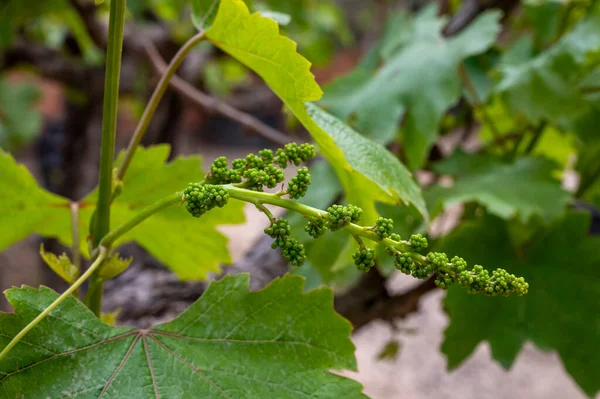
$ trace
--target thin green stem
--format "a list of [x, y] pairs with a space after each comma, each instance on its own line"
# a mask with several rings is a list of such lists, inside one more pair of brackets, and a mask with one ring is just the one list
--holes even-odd
[[588, 189], [592, 187], [596, 181], [600, 178], [600, 165], [590, 173], [581, 175], [581, 182], [575, 196], [577, 198], [581, 198], [586, 193]]
[[[81, 268], [80, 240], [79, 227], [79, 204], [76, 202], [70, 202], [71, 220], [71, 228], [72, 240], [71, 253], [72, 263], [77, 269], [77, 274], [79, 275]], [[79, 288], [76, 292], [76, 297], [80, 299], [81, 295]]]
[[520, 147], [523, 141], [526, 134], [524, 133], [523, 133], [516, 139], [513, 147], [511, 151], [511, 156], [510, 154], [511, 159], [515, 159], [517, 157], [519, 150]]
[[71, 220], [71, 226], [72, 244], [71, 248], [72, 262], [79, 270], [81, 267], [80, 241], [79, 226], [79, 204], [76, 202], [70, 202]]
[[498, 129], [495, 123], [488, 113], [475, 88], [462, 62], [458, 67], [459, 76], [463, 82], [472, 99], [474, 107], [480, 112], [486, 125], [489, 127], [495, 142], [497, 142], [504, 148], [506, 148], [505, 143], [501, 138], [501, 134]]
[[112, 193], [113, 169], [117, 123], [117, 117], [119, 94], [119, 87], [125, 17], [126, 0], [112, 0], [110, 4], [108, 42], [105, 79], [101, 151], [98, 200], [96, 209], [94, 230], [92, 235], [94, 246], [97, 246], [101, 239], [110, 229], [110, 209]]
[[170, 63], [168, 67], [162, 76], [149, 101], [144, 111], [126, 151], [125, 155], [117, 171], [116, 177], [119, 181], [123, 179], [132, 160], [136, 150], [148, 128], [152, 118], [163, 96], [170, 84], [170, 80], [175, 74], [185, 58], [196, 45], [204, 39], [204, 32], [201, 31], [185, 43], [183, 47], [179, 50]]
[[0, 360], [4, 358], [18, 343], [24, 336], [47, 316], [60, 304], [80, 287], [84, 281], [92, 275], [102, 263], [105, 259], [107, 254], [107, 249], [104, 247], [99, 247], [99, 255], [86, 272], [77, 280], [62, 294], [15, 336], [0, 353]]
[[[269, 204], [293, 211], [310, 218], [326, 220], [329, 216], [328, 212], [302, 204], [296, 202], [291, 200], [282, 198], [274, 194], [269, 193], [252, 191], [230, 185], [223, 186], [228, 192], [230, 197], [257, 205]], [[397, 242], [388, 238], [382, 239], [371, 229], [366, 229], [362, 226], [352, 223], [348, 223], [343, 229], [355, 236], [363, 237], [376, 242], [380, 242], [388, 246], [394, 247], [399, 246]], [[409, 243], [402, 242], [403, 247]]]
[[177, 192], [166, 197], [147, 207], [134, 217], [121, 225], [106, 235], [102, 240], [100, 244], [109, 247], [119, 238], [128, 232], [151, 216], [158, 212], [171, 206], [182, 202], [183, 192]]

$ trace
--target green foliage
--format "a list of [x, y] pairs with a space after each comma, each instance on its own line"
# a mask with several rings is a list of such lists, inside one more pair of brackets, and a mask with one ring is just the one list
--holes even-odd
[[422, 166], [428, 152], [438, 135], [438, 126], [446, 109], [458, 100], [461, 93], [460, 79], [456, 71], [458, 65], [467, 57], [484, 52], [493, 44], [500, 28], [499, 23], [500, 13], [496, 11], [485, 12], [464, 30], [453, 38], [444, 39], [440, 33], [447, 19], [437, 17], [437, 8], [429, 5], [411, 21], [402, 15], [390, 21], [387, 34], [380, 45], [380, 56], [385, 65], [376, 71], [371, 68], [356, 71], [336, 82], [327, 91], [323, 104], [341, 119], [354, 118], [357, 129], [385, 143], [395, 136], [400, 119], [405, 113], [405, 120], [402, 135], [408, 161], [413, 168]]
[[0, 233], [0, 250], [6, 249], [11, 245], [35, 233], [48, 237], [56, 237], [66, 244], [71, 244], [70, 208], [69, 200], [53, 194], [39, 187], [34, 178], [24, 166], [17, 164], [11, 155], [0, 150], [0, 203], [2, 207], [0, 214], [0, 225], [12, 227], [3, 229]]
[[312, 105], [305, 105], [306, 102], [319, 100], [322, 92], [309, 70], [311, 64], [296, 52], [295, 43], [279, 34], [277, 25], [274, 21], [256, 14], [250, 14], [246, 5], [241, 0], [222, 0], [220, 6], [220, 10], [211, 28], [206, 31], [206, 35], [212, 43], [260, 75], [274, 92], [280, 97], [291, 111], [308, 130], [317, 143], [321, 152], [333, 166], [348, 195], [348, 200], [362, 207], [368, 216], [364, 219], [374, 222], [376, 218], [374, 204], [375, 200], [390, 203], [414, 203], [423, 214], [427, 213], [419, 189], [404, 166], [384, 148], [366, 139], [320, 109]]
[[452, 186], [446, 187], [438, 185], [428, 190], [426, 196], [434, 214], [454, 204], [473, 201], [484, 205], [490, 213], [506, 219], [518, 216], [524, 223], [535, 215], [549, 221], [562, 214], [565, 206], [571, 198], [570, 194], [562, 189], [560, 181], [555, 178], [553, 172], [558, 169], [556, 164], [546, 159], [529, 157], [518, 158], [513, 162], [506, 162], [497, 157], [482, 155], [468, 155], [462, 152], [457, 152], [451, 157], [436, 164], [433, 169], [440, 174], [449, 175], [456, 179]]
[[[382, 35], [353, 72], [331, 84], [322, 103], [332, 115], [312, 103], [323, 96], [306, 60], [296, 52], [296, 43], [280, 35], [278, 20], [312, 60], [323, 61], [331, 55], [332, 39], [319, 34], [338, 30], [341, 46], [352, 37], [340, 22], [343, 13], [332, 1], [230, 0], [193, 0], [193, 21], [209, 41], [233, 58], [220, 57], [208, 87], [225, 94], [233, 84], [248, 84], [254, 71], [282, 99], [287, 113], [308, 130], [326, 161], [304, 166], [285, 184], [284, 168], [301, 165], [317, 155], [312, 144], [289, 144], [276, 151], [264, 150], [230, 162], [219, 156], [204, 175], [198, 158], [177, 159], [165, 165], [169, 148], [139, 149], [123, 181], [120, 169], [112, 181], [111, 232], [103, 237], [88, 237], [100, 246], [85, 248], [97, 196], [95, 191], [76, 204], [38, 188], [32, 176], [5, 153], [0, 153], [0, 223], [11, 228], [0, 233], [0, 250], [33, 233], [56, 237], [71, 245], [71, 227], [79, 227], [81, 252], [95, 260], [82, 276], [66, 255], [41, 254], [44, 260], [72, 286], [61, 297], [47, 289], [14, 288], [7, 293], [17, 315], [0, 315], [0, 340], [6, 344], [0, 355], [0, 380], [6, 396], [167, 397], [362, 397], [360, 386], [328, 371], [355, 367], [347, 324], [333, 314], [331, 293], [325, 289], [302, 295], [302, 279], [287, 276], [260, 292], [248, 293], [247, 276], [229, 277], [211, 286], [203, 297], [174, 321], [148, 330], [112, 329], [93, 317], [71, 294], [91, 276], [86, 305], [100, 318], [101, 283], [126, 270], [132, 259], [121, 259], [113, 247], [135, 240], [184, 279], [201, 279], [230, 261], [225, 237], [216, 231], [219, 224], [243, 222], [242, 203], [251, 203], [270, 219], [265, 232], [311, 288], [323, 284], [349, 289], [375, 265], [386, 277], [392, 269], [450, 290], [445, 301], [451, 319], [443, 349], [452, 368], [465, 359], [480, 341], [490, 341], [494, 358], [509, 367], [527, 338], [543, 349], [557, 350], [569, 372], [590, 396], [600, 390], [594, 371], [600, 366], [593, 356], [600, 332], [596, 325], [598, 284], [592, 273], [598, 261], [598, 240], [587, 236], [587, 218], [564, 211], [571, 199], [599, 202], [598, 131], [600, 103], [600, 24], [598, 7], [585, 1], [566, 4], [529, 1], [506, 19], [507, 34], [498, 39], [500, 12], [486, 11], [453, 37], [442, 34], [447, 18], [437, 16], [436, 6], [425, 7], [413, 17], [392, 12]], [[81, 19], [68, 1], [56, 0], [28, 7], [28, 2], [10, 1], [0, 11], [0, 46], [10, 44], [13, 31], [60, 50], [69, 29], [88, 63], [95, 48]], [[400, 159], [407, 159], [413, 168], [426, 168], [435, 182], [425, 193], [433, 216], [459, 202], [465, 205], [458, 227], [427, 253], [428, 212], [419, 187]], [[27, 117], [35, 99], [32, 93], [2, 86], [0, 80], [0, 141], [8, 128], [23, 137], [31, 135], [40, 122]], [[147, 9], [163, 21], [176, 41], [192, 33], [184, 1], [131, 0], [128, 4], [135, 19], [143, 19]], [[558, 179], [576, 154], [580, 185], [572, 194], [563, 190]], [[442, 140], [427, 158], [441, 134], [461, 141], [449, 158], [444, 148], [454, 140]], [[484, 145], [475, 155], [462, 152], [476, 135]], [[110, 83], [106, 93], [109, 104], [117, 104], [118, 90]], [[267, 204], [289, 210], [293, 214], [275, 218]], [[114, 164], [104, 159], [102, 172], [109, 177]], [[110, 198], [110, 180], [103, 179], [104, 199]], [[353, 15], [353, 24], [360, 25], [363, 16]], [[49, 20], [50, 13], [69, 28]], [[107, 216], [96, 219], [108, 227]]]
[[28, 84], [9, 84], [6, 79], [0, 77], [0, 147], [6, 149], [12, 150], [20, 147], [34, 139], [40, 132], [42, 125], [41, 115], [35, 109], [35, 105], [40, 97], [40, 93], [35, 87]]
[[449, 368], [454, 368], [469, 356], [480, 342], [488, 340], [494, 358], [507, 368], [511, 366], [526, 340], [530, 340], [542, 350], [557, 350], [567, 370], [588, 395], [593, 396], [600, 390], [599, 380], [595, 377], [600, 366], [598, 357], [594, 355], [600, 333], [600, 325], [589, 321], [597, 319], [600, 309], [597, 299], [600, 289], [597, 268], [600, 261], [600, 239], [588, 237], [589, 216], [578, 213], [569, 213], [553, 222], [549, 228], [536, 234], [532, 241], [517, 247], [512, 245], [508, 222], [489, 216], [465, 223], [459, 229], [443, 239], [440, 249], [453, 253], [459, 253], [474, 262], [501, 267], [523, 275], [530, 284], [529, 294], [522, 298], [499, 299], [467, 296], [463, 290], [451, 288], [445, 301], [445, 308], [450, 316], [450, 324], [446, 331], [442, 350], [447, 355]]
[[[2, 398], [29, 397], [61, 397], [71, 393], [86, 398], [97, 398], [103, 395], [113, 398], [174, 397], [199, 396], [203, 398], [275, 397], [289, 399], [310, 396], [325, 398], [365, 398], [358, 383], [333, 374], [329, 370], [355, 369], [354, 348], [349, 338], [351, 325], [333, 312], [331, 290], [321, 289], [302, 294], [303, 282], [301, 278], [288, 276], [273, 282], [263, 291], [248, 293], [248, 275], [227, 276], [218, 282], [213, 282], [202, 297], [175, 320], [146, 330], [107, 326], [101, 322], [81, 303], [71, 296], [23, 341], [16, 350], [0, 361]], [[58, 296], [52, 290], [43, 287], [38, 291], [24, 286], [7, 291], [7, 297], [15, 309], [16, 315], [3, 314], [0, 318], [0, 341], [4, 343]]]
[[523, 114], [534, 124], [545, 119], [556, 122], [561, 122], [565, 119], [577, 118], [590, 112], [589, 100], [580, 84], [592, 67], [590, 56], [598, 51], [600, 47], [600, 14], [592, 15], [580, 22], [569, 34], [562, 37], [560, 41], [547, 51], [543, 52], [529, 62], [508, 66], [502, 69], [502, 78], [496, 90], [501, 93], [508, 106], [516, 114]]

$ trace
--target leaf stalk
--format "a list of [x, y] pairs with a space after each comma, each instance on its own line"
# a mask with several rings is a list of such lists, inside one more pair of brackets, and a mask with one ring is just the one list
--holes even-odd
[[0, 361], [12, 350], [27, 333], [37, 325], [68, 297], [76, 291], [83, 283], [86, 280], [101, 266], [107, 255], [108, 249], [100, 245], [98, 256], [86, 272], [79, 277], [70, 287], [53, 302], [16, 335], [0, 353]]

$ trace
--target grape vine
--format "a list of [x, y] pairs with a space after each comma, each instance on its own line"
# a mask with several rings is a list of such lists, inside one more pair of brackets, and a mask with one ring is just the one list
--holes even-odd
[[[293, 236], [289, 222], [284, 218], [275, 218], [264, 205], [269, 204], [299, 213], [308, 220], [304, 230], [315, 239], [329, 231], [346, 230], [357, 241], [359, 248], [353, 255], [354, 263], [359, 270], [367, 272], [375, 265], [375, 251], [364, 244], [363, 238], [384, 246], [386, 252], [394, 258], [394, 265], [401, 272], [418, 279], [426, 279], [435, 274], [435, 283], [439, 288], [446, 289], [456, 284], [473, 294], [479, 293], [491, 296], [525, 295], [530, 285], [523, 279], [498, 268], [491, 273], [478, 264], [469, 269], [466, 261], [459, 257], [448, 258], [445, 253], [433, 252], [422, 254], [428, 247], [428, 240], [422, 234], [413, 234], [406, 241], [393, 232], [393, 220], [380, 217], [372, 227], [359, 225], [363, 210], [356, 206], [335, 204], [323, 211], [294, 201], [305, 195], [311, 182], [307, 167], [301, 167], [285, 186], [283, 170], [292, 164], [298, 166], [316, 156], [315, 147], [309, 144], [290, 143], [276, 151], [275, 156], [271, 150], [263, 150], [257, 154], [249, 154], [245, 158], [232, 160], [231, 168], [226, 157], [219, 157], [213, 163], [204, 181], [189, 184], [183, 192], [182, 199], [186, 204], [186, 208], [192, 216], [199, 217], [214, 208], [226, 206], [230, 198], [252, 203], [269, 218], [270, 224], [264, 232], [273, 239], [273, 248], [281, 248], [283, 256], [291, 265], [300, 266], [306, 259], [305, 247]], [[265, 188], [272, 189], [281, 183], [280, 190], [274, 193], [263, 192]]]

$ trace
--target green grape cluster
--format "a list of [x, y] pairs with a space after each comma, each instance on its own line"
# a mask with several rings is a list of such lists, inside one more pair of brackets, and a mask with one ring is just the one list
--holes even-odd
[[[256, 154], [249, 154], [244, 158], [232, 160], [232, 167], [230, 168], [226, 157], [218, 157], [210, 167], [210, 171], [205, 177], [205, 182], [211, 184], [241, 184], [241, 187], [254, 191], [261, 191], [265, 188], [274, 188], [285, 179], [283, 170], [291, 163], [298, 165], [317, 155], [313, 145], [291, 143], [285, 145], [284, 149], [278, 149], [275, 156], [272, 150], [266, 149], [260, 151]], [[298, 199], [305, 195], [310, 184], [310, 175], [307, 168], [303, 167], [298, 171], [298, 175], [290, 180], [288, 192], [291, 198]]]
[[316, 238], [317, 238], [323, 235], [327, 230], [327, 228], [324, 221], [317, 219], [312, 219], [311, 221], [310, 219], [304, 229], [311, 237]]
[[272, 245], [272, 249], [281, 248], [283, 257], [291, 264], [295, 266], [301, 266], [306, 259], [306, 253], [303, 245], [299, 243], [297, 239], [291, 237], [291, 228], [287, 219], [282, 218], [274, 219], [269, 227], [265, 228], [264, 232], [275, 240]]
[[316, 155], [316, 151], [314, 146], [310, 144], [305, 144], [299, 145], [295, 143], [290, 143], [285, 145], [282, 149], [278, 149], [274, 158], [274, 162], [282, 168], [286, 168], [290, 162], [297, 166], [308, 161], [310, 158], [314, 158]]
[[390, 235], [393, 228], [393, 220], [388, 218], [380, 217], [376, 220], [376, 223], [373, 229], [379, 238], [382, 239], [386, 238]]
[[491, 275], [488, 270], [479, 265], [475, 265], [471, 271], [464, 270], [455, 278], [461, 287], [466, 288], [467, 292], [472, 294], [481, 292], [486, 295], [493, 296], [497, 295], [508, 296], [514, 293], [519, 295], [523, 295], [527, 293], [529, 286], [522, 277], [517, 277], [503, 269], [499, 268], [493, 271]]
[[311, 179], [308, 168], [303, 167], [298, 170], [297, 175], [290, 180], [288, 184], [288, 189], [287, 191], [290, 197], [290, 198], [297, 199], [304, 197], [311, 183]]
[[346, 226], [351, 223], [357, 223], [362, 215], [362, 209], [356, 206], [352, 205], [345, 206], [339, 205], [334, 205], [327, 208], [328, 216], [326, 225], [330, 231], [335, 231]]
[[362, 271], [369, 271], [375, 264], [375, 250], [367, 248], [362, 248], [355, 252], [353, 255], [354, 262], [358, 269]]
[[240, 170], [234, 168], [229, 170], [228, 162], [226, 157], [218, 157], [213, 163], [210, 168], [210, 172], [205, 177], [207, 182], [213, 182], [218, 184], [241, 183], [242, 179], [242, 174]]
[[[508, 296], [512, 294], [523, 295], [527, 293], [529, 287], [523, 278], [519, 278], [503, 269], [498, 269], [490, 273], [481, 266], [477, 265], [472, 270], [468, 270], [466, 261], [459, 257], [454, 257], [450, 261], [445, 253], [431, 252], [424, 256], [417, 252], [426, 249], [428, 245], [427, 239], [419, 234], [412, 235], [408, 242], [401, 241], [401, 237], [397, 234], [385, 230], [388, 235], [388, 239], [382, 242], [388, 254], [394, 257], [394, 263], [396, 268], [403, 273], [419, 279], [426, 279], [430, 276], [435, 274], [435, 285], [445, 290], [455, 283], [464, 288], [471, 294], [480, 293], [487, 295], [499, 295]], [[387, 222], [380, 217], [373, 229], [380, 239], [384, 239], [379, 235], [380, 226], [388, 226]]]
[[413, 251], [418, 252], [423, 250], [427, 248], [428, 246], [428, 242], [426, 238], [423, 235], [419, 234], [413, 234], [410, 238], [409, 243], [410, 241], [411, 248]]
[[186, 206], [187, 211], [197, 218], [215, 207], [222, 207], [227, 204], [229, 197], [228, 192], [221, 187], [213, 185], [194, 183], [190, 183], [184, 191], [184, 198], [187, 203]]
[[[184, 191], [183, 197], [187, 210], [197, 218], [217, 206], [222, 208], [227, 202], [230, 195], [255, 204], [269, 216], [272, 224], [264, 230], [273, 240], [272, 248], [281, 248], [283, 257], [292, 265], [301, 266], [306, 258], [304, 246], [292, 236], [289, 222], [282, 218], [275, 219], [262, 205], [269, 203], [300, 211], [307, 217], [308, 222], [304, 229], [312, 238], [318, 238], [327, 232], [345, 228], [353, 235], [361, 248], [353, 254], [354, 265], [361, 271], [369, 271], [375, 264], [375, 251], [364, 246], [361, 236], [382, 244], [388, 254], [394, 258], [395, 267], [401, 272], [419, 279], [426, 279], [433, 275], [437, 286], [445, 290], [456, 283], [471, 293], [508, 296], [512, 294], [525, 295], [529, 287], [523, 278], [519, 278], [501, 268], [491, 272], [478, 265], [469, 269], [464, 259], [455, 257], [450, 260], [445, 253], [430, 252], [426, 256], [420, 253], [428, 248], [428, 241], [422, 234], [414, 234], [406, 241], [393, 231], [393, 220], [380, 216], [372, 227], [357, 226], [364, 211], [355, 205], [332, 205], [324, 212], [313, 208], [304, 213], [298, 204], [291, 205], [293, 199], [300, 199], [306, 194], [311, 182], [309, 170], [305, 167], [299, 168], [296, 175], [289, 181], [287, 190], [272, 194], [249, 195], [250, 191], [261, 191], [265, 188], [274, 188], [284, 181], [284, 169], [292, 164], [298, 166], [316, 155], [314, 145], [289, 143], [275, 152], [266, 149], [233, 161], [230, 168], [226, 157], [219, 157], [213, 163], [203, 183], [191, 183]], [[282, 199], [287, 194], [290, 199]]]

